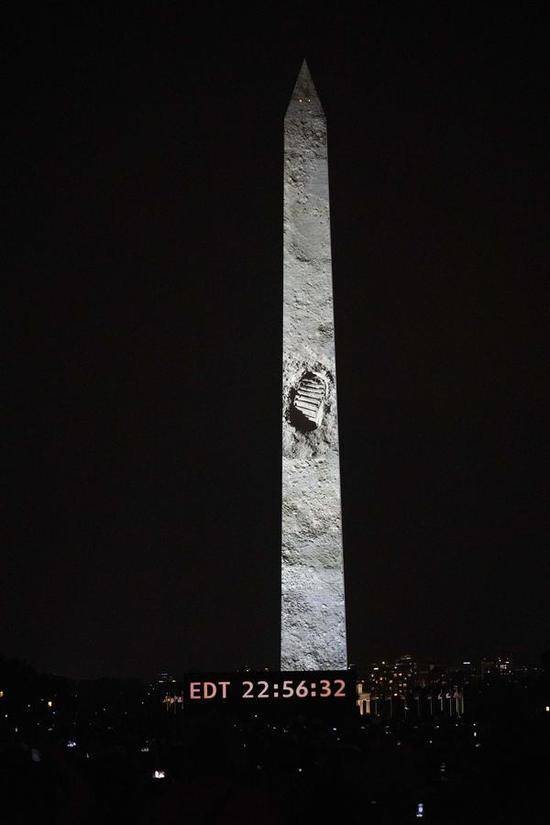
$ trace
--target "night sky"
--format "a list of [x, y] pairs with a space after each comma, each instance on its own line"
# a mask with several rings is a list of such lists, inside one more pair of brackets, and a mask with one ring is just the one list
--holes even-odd
[[9, 289], [4, 478], [9, 530], [1, 561], [0, 654], [25, 658], [37, 668], [72, 676], [131, 675], [277, 665], [279, 641], [280, 469], [282, 318], [282, 164], [284, 111], [302, 59], [307, 56], [328, 120], [349, 658], [357, 664], [407, 651], [439, 661], [506, 651], [535, 660], [550, 643], [549, 598], [546, 341], [548, 312], [550, 151], [548, 18], [528, 5], [483, 11], [478, 4], [452, 12], [442, 4], [400, 8], [367, 3], [362, 17], [288, 4], [237, 16], [214, 5], [193, 19], [174, 4], [142, 18], [107, 17], [78, 3], [72, 11], [16, 18], [8, 40], [8, 95], [4, 98], [8, 205], [3, 254]]

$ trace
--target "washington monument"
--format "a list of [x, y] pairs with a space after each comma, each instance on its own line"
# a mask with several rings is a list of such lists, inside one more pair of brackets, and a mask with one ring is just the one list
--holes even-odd
[[346, 668], [347, 663], [338, 427], [326, 127], [326, 120], [305, 60], [297, 79], [284, 120], [284, 245], [282, 483], [282, 571], [281, 670], [314, 670]]

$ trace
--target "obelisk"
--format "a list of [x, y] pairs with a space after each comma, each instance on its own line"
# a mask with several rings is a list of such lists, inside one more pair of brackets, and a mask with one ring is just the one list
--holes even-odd
[[347, 664], [337, 405], [326, 125], [324, 113], [305, 60], [298, 76], [284, 120], [284, 265], [283, 352], [282, 492], [282, 569], [281, 670], [316, 670], [346, 668]]

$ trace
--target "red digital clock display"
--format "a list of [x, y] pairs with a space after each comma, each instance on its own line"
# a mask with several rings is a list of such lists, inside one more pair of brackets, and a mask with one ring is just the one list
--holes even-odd
[[283, 679], [281, 683], [270, 683], [261, 679], [257, 681], [243, 680], [242, 684], [243, 690], [242, 698], [293, 698], [302, 699], [319, 697], [324, 698], [346, 698], [346, 680], [339, 678], [332, 679], [322, 678], [317, 681], [310, 682], [306, 679], [302, 679], [297, 682], [295, 679]]
[[349, 671], [312, 671], [310, 672], [272, 672], [200, 675], [190, 675], [185, 679], [183, 689], [183, 701], [187, 704], [238, 702], [246, 703], [257, 702], [274, 702], [278, 703], [303, 702], [310, 700], [323, 703], [353, 699], [355, 695], [355, 676]]

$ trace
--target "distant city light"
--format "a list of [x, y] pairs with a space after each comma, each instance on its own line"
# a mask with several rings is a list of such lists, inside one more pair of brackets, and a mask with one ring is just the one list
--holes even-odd
[[69, 740], [66, 745], [66, 747], [70, 749], [74, 749], [76, 746], [76, 742], [73, 740]]
[[144, 746], [141, 748], [141, 752], [143, 753], [147, 753], [150, 750], [148, 746]]
[[53, 707], [53, 702], [52, 700], [48, 700], [47, 704], [49, 708]]
[[164, 779], [165, 777], [165, 771], [163, 770], [155, 770], [153, 773], [153, 778], [156, 779]]
[[422, 818], [424, 814], [424, 806], [422, 802], [417, 803], [416, 813], [416, 817], [418, 818]]
[[550, 707], [548, 704], [545, 708], [545, 710], [548, 714], [550, 711]]

